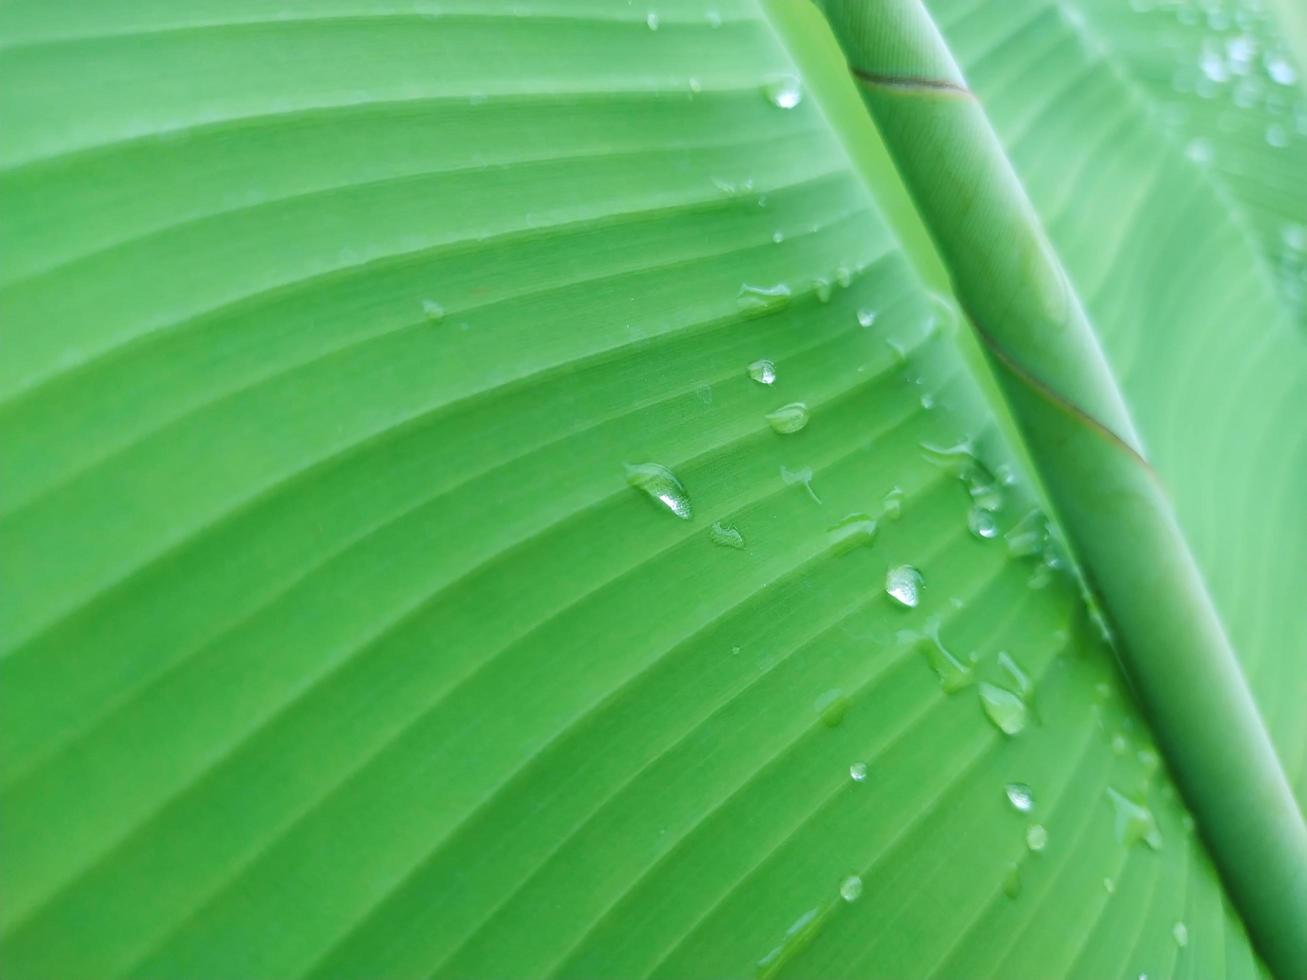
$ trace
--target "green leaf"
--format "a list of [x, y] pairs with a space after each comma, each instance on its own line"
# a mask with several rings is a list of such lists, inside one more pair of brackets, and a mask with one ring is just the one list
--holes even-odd
[[[770, 18], [747, 0], [632, 8], [595, 0], [496, 6], [450, 2], [374, 8], [321, 0], [274, 15], [257, 3], [11, 3], [0, 9], [0, 243], [3, 637], [0, 653], [0, 957], [8, 976], [1006, 975], [1255, 975], [1263, 970], [1043, 515], [1004, 410], [939, 287], [938, 268], [882, 150], [849, 110], [849, 92], [806, 67], [832, 49], [805, 12]], [[1301, 800], [1307, 783], [1307, 646], [1294, 561], [1307, 543], [1307, 449], [1290, 414], [1307, 370], [1301, 324], [1251, 201], [1290, 221], [1293, 212], [1198, 170], [1114, 49], [1075, 60], [1049, 43], [1082, 37], [1043, 2], [942, 8], [938, 14], [1089, 310]], [[1108, 86], [1037, 126], [1023, 120], [1062, 83]]]

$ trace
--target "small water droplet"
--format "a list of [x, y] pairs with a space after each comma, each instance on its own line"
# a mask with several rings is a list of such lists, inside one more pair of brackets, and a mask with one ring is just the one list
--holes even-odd
[[821, 499], [812, 487], [813, 471], [807, 467], [792, 471], [782, 465], [780, 469], [781, 480], [788, 486], [801, 485], [816, 504], [822, 504]]
[[851, 875], [842, 880], [839, 890], [841, 898], [846, 902], [851, 903], [857, 900], [861, 895], [863, 891], [863, 881], [858, 875]]
[[713, 544], [737, 550], [745, 550], [745, 541], [741, 532], [732, 525], [725, 525], [720, 522], [714, 522], [709, 529], [709, 537]]
[[1182, 948], [1188, 945], [1189, 935], [1187, 925], [1182, 921], [1177, 921], [1172, 928], [1172, 936], [1177, 946]]
[[719, 28], [722, 24], [722, 18], [720, 13], [715, 9], [708, 9], [705, 13], [705, 18], [710, 27], [714, 28]]
[[1160, 850], [1163, 842], [1155, 817], [1149, 808], [1142, 804], [1109, 787], [1107, 793], [1114, 809], [1114, 832], [1119, 842], [1128, 847], [1141, 841], [1154, 850]]
[[1044, 850], [1047, 844], [1048, 838], [1048, 834], [1046, 828], [1041, 824], [1033, 824], [1027, 829], [1025, 837], [1027, 846], [1030, 851], [1038, 853]]
[[1283, 126], [1277, 124], [1273, 124], [1266, 129], [1265, 136], [1265, 140], [1267, 144], [1275, 148], [1283, 148], [1289, 145], [1289, 137], [1287, 132]]
[[1103, 879], [1103, 884], [1105, 892], [1110, 895], [1114, 894], [1116, 885], [1114, 880], [1108, 876]]
[[748, 365], [748, 375], [754, 381], [762, 385], [772, 386], [776, 379], [776, 369], [774, 363], [768, 359], [760, 359]]
[[698, 78], [694, 77], [690, 77], [688, 80], [688, 87], [691, 92], [697, 94], [702, 92], [702, 84]]
[[427, 319], [434, 321], [438, 321], [444, 317], [446, 311], [442, 305], [434, 300], [427, 299], [422, 302], [422, 310]]
[[993, 539], [998, 533], [997, 523], [991, 511], [982, 508], [974, 505], [970, 510], [968, 516], [968, 525], [972, 534], [978, 538], [985, 539]]
[[827, 727], [833, 728], [839, 726], [844, 719], [850, 706], [850, 702], [840, 689], [831, 689], [819, 696], [815, 702], [815, 708], [822, 723]]
[[865, 513], [855, 513], [847, 515], [829, 529], [833, 538], [834, 548], [837, 553], [846, 553], [860, 546], [869, 547], [873, 545], [877, 529], [877, 522]]
[[1025, 783], [1008, 783], [1005, 788], [1005, 794], [1011, 805], [1020, 812], [1027, 813], [1033, 809], [1034, 803], [1033, 790]]
[[1048, 535], [1046, 519], [1041, 511], [1035, 509], [1030, 511], [1007, 532], [1006, 536], [1009, 552], [1013, 557], [1019, 558], [1044, 554]]
[[1110, 746], [1113, 754], [1119, 756], [1124, 755], [1128, 748], [1128, 742], [1124, 735], [1118, 733], [1111, 738]]
[[901, 518], [902, 510], [902, 501], [904, 494], [903, 490], [896, 486], [887, 492], [882, 499], [881, 515], [897, 522]]
[[778, 229], [773, 232], [771, 237], [773, 244], [781, 244], [784, 240], [785, 237], [783, 231]]
[[924, 584], [924, 576], [914, 567], [906, 564], [893, 567], [887, 570], [885, 592], [899, 605], [906, 608], [916, 608], [919, 604]]
[[849, 772], [853, 781], [861, 783], [866, 781], [868, 774], [868, 768], [865, 762], [856, 762], [850, 766]]
[[791, 289], [784, 283], [768, 286], [747, 284], [742, 284], [737, 295], [737, 306], [749, 316], [759, 316], [777, 312], [787, 307], [791, 298]]
[[1193, 832], [1196, 826], [1194, 818], [1191, 813], [1186, 811], [1182, 813], [1180, 820], [1182, 828], [1187, 832]]
[[877, 311], [867, 308], [862, 308], [857, 311], [857, 319], [860, 326], [864, 328], [869, 328], [874, 324], [877, 317]]
[[654, 463], [642, 463], [640, 464], [627, 464], [625, 468], [628, 482], [632, 486], [646, 494], [653, 501], [678, 518], [684, 520], [692, 519], [693, 511], [689, 495], [677, 477], [667, 467]]
[[978, 692], [982, 707], [986, 715], [995, 726], [1006, 735], [1015, 736], [1023, 730], [1026, 724], [1027, 711], [1025, 703], [1015, 694], [1005, 689], [989, 683], [981, 683]]
[[647, 27], [650, 31], [657, 31], [660, 25], [660, 16], [655, 12], [651, 11], [646, 14], [645, 22]]
[[836, 283], [842, 288], [847, 288], [851, 285], [852, 279], [852, 273], [846, 265], [842, 264], [836, 267], [834, 274]]
[[1151, 777], [1160, 767], [1160, 758], [1156, 752], [1150, 748], [1142, 748], [1137, 754], [1137, 758], [1146, 775]]
[[1293, 85], [1297, 78], [1296, 72], [1292, 65], [1284, 58], [1280, 56], [1271, 56], [1266, 63], [1267, 74], [1275, 83], [1285, 86]]
[[829, 280], [822, 278], [816, 278], [813, 284], [815, 294], [819, 302], [824, 304], [830, 301], [832, 294], [832, 286]]
[[763, 93], [769, 102], [782, 109], [792, 109], [801, 103], [802, 97], [802, 91], [799, 79], [794, 76], [786, 75], [767, 80], [763, 86]]
[[772, 412], [766, 414], [765, 418], [773, 430], [779, 434], [791, 434], [799, 432], [806, 427], [809, 421], [809, 410], [804, 402], [795, 402], [783, 406]]

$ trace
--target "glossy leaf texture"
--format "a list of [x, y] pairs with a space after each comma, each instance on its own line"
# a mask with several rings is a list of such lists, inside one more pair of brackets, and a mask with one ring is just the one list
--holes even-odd
[[[878, 206], [887, 186], [847, 158], [860, 136], [808, 88], [766, 14], [751, 3], [450, 3], [380, 7], [320, 0], [272, 15], [259, 3], [10, 5], [0, 10], [0, 204], [2, 543], [7, 568], [0, 684], [0, 956], [10, 977], [142, 976], [1251, 975], [1261, 970], [1006, 443], [945, 301], [930, 296]], [[1304, 783], [1302, 620], [1290, 601], [1305, 455], [1301, 430], [1275, 428], [1302, 376], [1301, 331], [1236, 203], [1115, 90], [1019, 140], [1019, 58], [986, 62], [981, 44], [1021, 46], [1048, 16], [1004, 4], [946, 11], [989, 27], [950, 34], [1091, 304], [1301, 793]], [[1140, 195], [1132, 165], [1162, 168], [1154, 192], [1106, 210], [1103, 195]], [[1113, 167], [1065, 165], [1076, 144], [1124, 155]], [[1086, 144], [1090, 121], [1119, 135]]]

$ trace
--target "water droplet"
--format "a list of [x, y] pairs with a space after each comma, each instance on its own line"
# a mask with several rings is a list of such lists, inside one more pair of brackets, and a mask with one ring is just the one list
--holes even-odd
[[802, 99], [802, 91], [799, 78], [787, 75], [770, 79], [763, 84], [763, 92], [768, 101], [781, 109], [791, 109], [799, 105]]
[[1280, 56], [1271, 56], [1266, 63], [1266, 67], [1269, 77], [1277, 84], [1285, 86], [1293, 85], [1297, 78], [1296, 72], [1291, 64], [1284, 58]]
[[789, 304], [791, 296], [791, 289], [784, 283], [768, 286], [760, 286], [745, 283], [741, 285], [737, 297], [738, 307], [748, 315], [753, 316], [767, 315], [786, 308]]
[[1180, 820], [1182, 828], [1187, 832], [1193, 832], [1196, 826], [1194, 817], [1187, 811], [1182, 813]]
[[850, 706], [850, 702], [840, 689], [831, 689], [819, 696], [814, 703], [822, 724], [833, 729], [841, 724]]
[[792, 434], [800, 431], [807, 426], [809, 419], [809, 411], [805, 403], [795, 402], [783, 406], [769, 413], [765, 417], [772, 429], [779, 434]]
[[1021, 783], [1008, 783], [1005, 788], [1005, 794], [1011, 805], [1020, 812], [1027, 813], [1033, 809], [1034, 803], [1033, 792], [1027, 784]]
[[863, 891], [863, 881], [858, 875], [850, 875], [842, 881], [839, 890], [841, 898], [846, 902], [851, 903], [857, 900], [861, 895]]
[[1146, 775], [1150, 777], [1157, 772], [1160, 767], [1160, 758], [1156, 752], [1150, 748], [1142, 748], [1137, 754], [1137, 758]]
[[768, 359], [760, 359], [748, 365], [748, 375], [754, 381], [760, 384], [770, 386], [776, 381], [776, 369], [774, 363]]
[[900, 641], [908, 640], [915, 643], [925, 656], [928, 664], [935, 673], [942, 689], [948, 694], [952, 694], [965, 688], [973, 682], [971, 669], [956, 658], [943, 642], [940, 633], [940, 620], [936, 617], [932, 617], [921, 632], [904, 631], [899, 634]]
[[647, 13], [645, 20], [646, 25], [650, 31], [657, 31], [660, 25], [660, 20], [659, 15], [655, 12], [651, 11]]
[[1109, 786], [1107, 794], [1114, 808], [1114, 832], [1119, 842], [1128, 847], [1141, 841], [1154, 850], [1159, 850], [1163, 843], [1161, 834], [1153, 814], [1149, 808], [1129, 798]]
[[713, 544], [737, 550], [745, 550], [745, 541], [741, 532], [733, 526], [725, 525], [720, 522], [714, 522], [709, 529], [709, 537]]
[[868, 768], [865, 762], [856, 762], [850, 766], [849, 772], [852, 779], [856, 782], [865, 782], [868, 775]]
[[877, 317], [877, 312], [868, 308], [862, 308], [857, 311], [857, 319], [860, 326], [864, 328], [869, 328], [874, 324]]
[[882, 506], [881, 515], [897, 522], [900, 518], [902, 513], [902, 501], [904, 494], [903, 490], [896, 486], [887, 492], [882, 499]]
[[706, 20], [710, 27], [714, 28], [719, 28], [722, 24], [722, 18], [719, 12], [715, 9], [708, 9], [705, 14]]
[[421, 304], [423, 312], [427, 319], [434, 321], [438, 321], [444, 317], [446, 311], [442, 305], [434, 300], [426, 299]]
[[924, 578], [916, 568], [910, 565], [901, 565], [888, 569], [886, 576], [885, 592], [901, 606], [907, 608], [916, 608], [919, 604], [922, 590], [924, 586]]
[[852, 279], [852, 273], [846, 265], [842, 264], [836, 267], [834, 274], [836, 283], [842, 288], [847, 288], [851, 285]]
[[1110, 746], [1113, 754], [1119, 756], [1124, 754], [1128, 748], [1128, 742], [1124, 735], [1116, 734], [1111, 738]]
[[1103, 884], [1105, 892], [1109, 894], [1114, 894], [1116, 885], [1114, 880], [1108, 876], [1103, 879]]
[[1290, 223], [1283, 226], [1281, 230], [1281, 239], [1285, 247], [1291, 251], [1296, 252], [1307, 251], [1307, 225]]
[[837, 553], [846, 553], [860, 546], [869, 547], [873, 545], [878, 523], [865, 513], [854, 513], [846, 516], [829, 529], [833, 538], [834, 547]]
[[982, 539], [992, 539], [997, 536], [998, 530], [996, 520], [991, 512], [978, 506], [973, 506], [970, 510], [968, 516], [968, 526], [973, 535]]
[[824, 304], [830, 301], [832, 294], [832, 286], [829, 280], [822, 278], [814, 279], [813, 285], [815, 294], [819, 302]]
[[784, 234], [782, 230], [777, 230], [772, 233], [771, 239], [774, 244], [781, 244], [784, 240]]
[[1025, 837], [1027, 846], [1031, 852], [1040, 852], [1044, 850], [1047, 844], [1048, 836], [1046, 828], [1041, 824], [1033, 824], [1027, 829]]
[[996, 511], [1002, 507], [1002, 494], [999, 481], [985, 463], [978, 458], [973, 441], [969, 438], [951, 446], [942, 447], [922, 442], [921, 447], [926, 453], [926, 458], [936, 465], [956, 474], [965, 487], [975, 507], [987, 511]]
[[979, 687], [979, 696], [984, 712], [994, 725], [1007, 736], [1015, 736], [1025, 728], [1027, 712], [1025, 704], [1016, 694], [992, 684], [982, 683]]
[[691, 92], [697, 94], [702, 92], [702, 84], [698, 78], [694, 77], [690, 77], [688, 80], [688, 87]]
[[1273, 124], [1267, 128], [1265, 135], [1265, 139], [1268, 145], [1277, 148], [1283, 148], [1288, 146], [1289, 140], [1288, 134], [1284, 127], [1277, 124]]
[[1172, 936], [1177, 946], [1182, 948], [1188, 945], [1189, 935], [1186, 924], [1182, 921], [1177, 921], [1172, 928]]
[[788, 928], [781, 942], [758, 961], [756, 965], [759, 976], [769, 975], [778, 967], [804, 947], [820, 929], [819, 909], [814, 907], [803, 914]]
[[1020, 869], [1019, 865], [1014, 863], [1010, 865], [1004, 879], [1003, 886], [1003, 891], [1008, 898], [1014, 899], [1018, 897], [1021, 891], [1021, 886]]
[[1047, 522], [1041, 511], [1035, 509], [1030, 511], [1014, 526], [1005, 535], [1010, 555], [1018, 558], [1044, 554], [1047, 536]]
[[812, 486], [813, 472], [810, 467], [792, 471], [782, 465], [780, 469], [781, 480], [788, 486], [802, 485], [810, 497], [818, 504], [822, 502]]
[[626, 464], [627, 483], [646, 494], [649, 498], [678, 518], [684, 520], [692, 520], [693, 510], [689, 496], [681, 482], [668, 468], [655, 463], [643, 463], [639, 464]]
[[1210, 163], [1213, 156], [1212, 144], [1208, 139], [1197, 138], [1190, 141], [1186, 146], [1186, 156], [1195, 163], [1202, 165]]

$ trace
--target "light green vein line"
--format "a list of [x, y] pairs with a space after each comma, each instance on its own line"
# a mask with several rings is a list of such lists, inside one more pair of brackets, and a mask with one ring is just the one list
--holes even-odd
[[[265, 27], [283, 30], [300, 27], [401, 22], [425, 25], [435, 22], [445, 25], [454, 20], [473, 24], [500, 21], [521, 25], [524, 18], [507, 11], [465, 9], [427, 13], [396, 10], [382, 14], [361, 6], [357, 12], [329, 15], [270, 16], [214, 21], [201, 20], [126, 31], [110, 31], [93, 34], [64, 34], [26, 39], [10, 44], [0, 44], [0, 51], [26, 52], [63, 46], [91, 46], [96, 44], [160, 39], [181, 35], [200, 36], [217, 33], [232, 33]], [[530, 24], [574, 27], [580, 24], [594, 24], [647, 29], [645, 17], [599, 16], [595, 13], [570, 15], [560, 10], [531, 13], [527, 19]], [[673, 29], [711, 30], [757, 24], [753, 19], [720, 17], [712, 25], [705, 19], [662, 18], [662, 26]]]
[[125, 249], [156, 241], [179, 231], [188, 231], [208, 225], [221, 226], [221, 221], [236, 217], [245, 217], [289, 205], [331, 200], [346, 192], [388, 188], [435, 178], [467, 176], [487, 171], [510, 172], [519, 167], [539, 167], [599, 160], [606, 162], [629, 160], [634, 162], [648, 157], [690, 151], [715, 151], [784, 145], [799, 137], [811, 137], [821, 132], [815, 126], [743, 140], [710, 140], [672, 143], [664, 138], [647, 144], [634, 144], [617, 151], [611, 146], [600, 146], [581, 152], [558, 155], [523, 155], [519, 147], [518, 155], [455, 166], [413, 170], [391, 176], [337, 183], [289, 193], [248, 204], [197, 213], [180, 221], [152, 226], [132, 236], [113, 240], [83, 252], [63, 256], [49, 265], [36, 267], [13, 279], [0, 281], [1, 291], [67, 272], [69, 266], [92, 260], [98, 261]]

